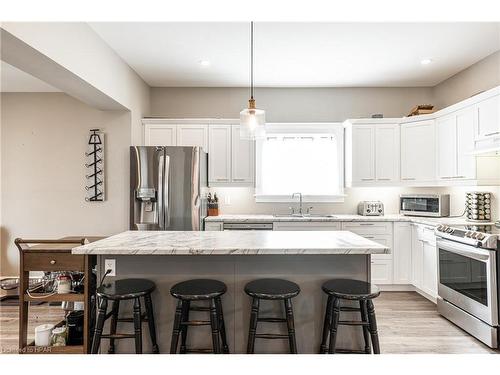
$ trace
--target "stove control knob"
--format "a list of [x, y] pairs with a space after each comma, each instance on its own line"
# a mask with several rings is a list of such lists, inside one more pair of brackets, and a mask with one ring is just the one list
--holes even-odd
[[446, 229], [446, 233], [452, 234], [454, 231], [454, 229], [450, 227], [447, 227]]
[[485, 237], [486, 236], [482, 233], [478, 233], [477, 235], [477, 239], [479, 240], [483, 240]]
[[468, 238], [470, 238], [472, 233], [471, 231], [467, 231], [464, 236]]
[[479, 233], [477, 232], [472, 232], [471, 234], [471, 238], [476, 239], [478, 238]]
[[438, 229], [436, 230], [441, 232], [444, 231], [444, 225], [440, 224], [441, 225], [438, 225], [436, 229]]

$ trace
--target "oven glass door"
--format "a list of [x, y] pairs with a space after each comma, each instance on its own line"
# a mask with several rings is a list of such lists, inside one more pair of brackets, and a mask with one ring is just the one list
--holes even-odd
[[487, 284], [487, 274], [486, 263], [478, 260], [443, 249], [439, 249], [440, 283], [462, 294], [467, 297], [472, 299], [485, 306], [488, 306]]
[[498, 321], [497, 302], [496, 267], [496, 252], [456, 243], [452, 241], [438, 240], [438, 293], [440, 297], [492, 325], [496, 325]]

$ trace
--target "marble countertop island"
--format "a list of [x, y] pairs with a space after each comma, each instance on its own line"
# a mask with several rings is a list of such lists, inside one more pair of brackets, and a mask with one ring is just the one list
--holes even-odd
[[218, 231], [127, 231], [96, 242], [73, 248], [72, 254], [101, 255], [292, 255], [296, 254], [309, 255], [352, 254], [356, 255], [385, 254], [390, 252], [389, 248], [348, 231]]

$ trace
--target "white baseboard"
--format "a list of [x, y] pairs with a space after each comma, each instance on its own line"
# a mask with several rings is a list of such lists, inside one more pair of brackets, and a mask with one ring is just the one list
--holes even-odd
[[413, 285], [405, 284], [376, 284], [378, 288], [382, 291], [415, 291], [416, 289]]

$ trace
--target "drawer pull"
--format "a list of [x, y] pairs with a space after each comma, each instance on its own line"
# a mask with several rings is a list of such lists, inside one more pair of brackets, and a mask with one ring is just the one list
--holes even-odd
[[499, 134], [500, 133], [499, 131], [495, 131], [497, 132], [488, 133], [484, 135], [486, 137]]
[[373, 239], [376, 237], [370, 236], [366, 236], [364, 238], [369, 239]]
[[374, 223], [360, 223], [361, 226], [369, 226], [374, 225]]
[[51, 265], [55, 265], [56, 264], [56, 260], [51, 260], [50, 263]]

